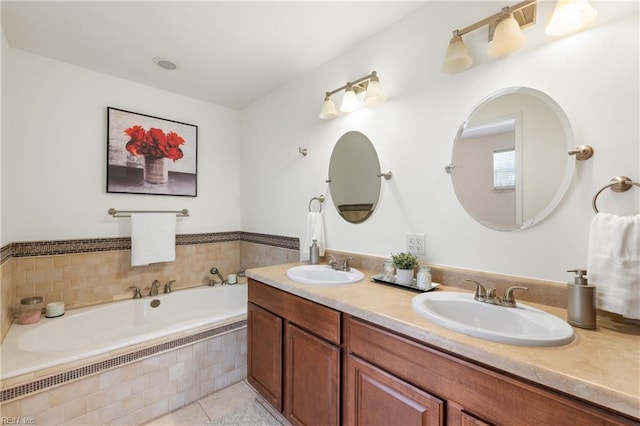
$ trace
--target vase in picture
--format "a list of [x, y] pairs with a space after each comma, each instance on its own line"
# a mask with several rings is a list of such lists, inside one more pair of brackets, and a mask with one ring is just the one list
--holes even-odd
[[402, 284], [406, 285], [412, 283], [414, 273], [414, 269], [402, 269], [396, 268], [396, 281], [398, 284]]
[[168, 179], [168, 169], [166, 165], [166, 158], [164, 157], [145, 156], [144, 167], [144, 181], [153, 184], [162, 184], [167, 183]]

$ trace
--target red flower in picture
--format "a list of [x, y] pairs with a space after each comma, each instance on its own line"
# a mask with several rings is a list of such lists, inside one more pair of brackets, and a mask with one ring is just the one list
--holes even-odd
[[130, 137], [125, 147], [127, 151], [136, 156], [147, 156], [159, 158], [168, 158], [175, 161], [183, 157], [183, 153], [179, 146], [185, 143], [184, 139], [174, 132], [164, 133], [161, 129], [151, 128], [147, 131], [139, 125], [134, 125], [123, 132]]

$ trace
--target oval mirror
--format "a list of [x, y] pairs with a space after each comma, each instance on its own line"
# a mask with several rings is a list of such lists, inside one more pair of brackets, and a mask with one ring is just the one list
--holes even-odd
[[356, 131], [350, 131], [341, 136], [334, 147], [330, 160], [329, 169], [329, 186], [333, 202], [339, 214], [347, 221], [351, 223], [360, 223], [365, 221], [374, 211], [379, 199], [381, 183], [380, 172], [380, 165], [376, 150], [366, 135]]
[[534, 89], [522, 87], [515, 87], [501, 90], [489, 96], [476, 106], [461, 125], [454, 141], [450, 171], [456, 195], [464, 209], [478, 222], [492, 229], [506, 231], [525, 229], [539, 222], [551, 213], [561, 200], [569, 185], [575, 166], [575, 158], [568, 155], [568, 151], [575, 147], [573, 135], [568, 118], [556, 102], [544, 93]]

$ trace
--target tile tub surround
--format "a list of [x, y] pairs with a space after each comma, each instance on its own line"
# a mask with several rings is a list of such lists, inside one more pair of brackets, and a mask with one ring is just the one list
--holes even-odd
[[19, 307], [21, 297], [43, 295], [45, 304], [54, 301], [64, 301], [67, 310], [125, 299], [133, 296], [129, 286], [137, 286], [144, 290], [149, 288], [154, 279], [158, 279], [163, 284], [175, 278], [174, 289], [204, 285], [209, 282], [211, 267], [216, 266], [226, 275], [243, 269], [241, 259], [245, 256], [245, 262], [253, 267], [289, 261], [298, 259], [299, 240], [295, 238], [245, 232], [223, 232], [219, 233], [176, 235], [176, 261], [136, 267], [130, 267], [130, 238], [114, 238], [12, 243], [2, 248], [1, 276], [2, 298], [0, 302], [0, 341], [4, 339], [12, 321], [12, 312]]
[[11, 308], [11, 303], [15, 298], [15, 286], [12, 286], [10, 276], [11, 267], [9, 261], [6, 261], [0, 264], [0, 304], [1, 308], [0, 313], [0, 342], [5, 338], [13, 319]]
[[[640, 421], [640, 347], [638, 343], [637, 326], [629, 333], [622, 332], [616, 327], [609, 327], [599, 317], [597, 330], [574, 329], [577, 338], [571, 343], [562, 347], [540, 348], [516, 346], [486, 341], [451, 331], [422, 318], [411, 309], [411, 299], [417, 293], [372, 282], [367, 278], [380, 272], [380, 268], [370, 271], [361, 266], [366, 278], [358, 283], [341, 286], [312, 286], [295, 283], [286, 277], [286, 269], [299, 263], [264, 267], [247, 271], [247, 276], [277, 288], [349, 314], [405, 335], [441, 350], [524, 379], [632, 417], [636, 421]], [[527, 302], [537, 308], [566, 320], [566, 310], [560, 308]], [[439, 290], [460, 290], [453, 287], [442, 286]]]
[[191, 403], [235, 383], [242, 381], [246, 376], [246, 327], [244, 321], [235, 328], [223, 331], [219, 334], [168, 350], [81, 377], [5, 403], [0, 406], [3, 418], [16, 418], [31, 419], [34, 424], [56, 425], [61, 424], [141, 424]]

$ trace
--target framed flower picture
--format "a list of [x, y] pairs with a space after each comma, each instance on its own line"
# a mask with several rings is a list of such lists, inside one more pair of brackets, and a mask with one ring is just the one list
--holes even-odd
[[107, 159], [107, 193], [124, 193], [187, 196], [197, 196], [197, 126], [180, 122], [108, 107], [107, 112], [107, 144], [108, 148]]

